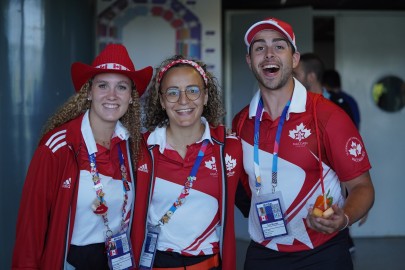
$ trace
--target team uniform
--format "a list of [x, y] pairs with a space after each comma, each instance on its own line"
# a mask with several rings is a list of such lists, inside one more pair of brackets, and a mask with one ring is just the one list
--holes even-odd
[[134, 238], [135, 257], [139, 259], [140, 249], [144, 240], [146, 221], [155, 226], [179, 196], [192, 169], [203, 140], [208, 140], [208, 144], [191, 189], [184, 204], [175, 211], [168, 222], [162, 226], [157, 247], [158, 251], [177, 253], [186, 256], [195, 256], [221, 254], [222, 269], [235, 269], [234, 203], [237, 184], [242, 167], [242, 151], [240, 141], [234, 136], [225, 137], [225, 127], [211, 128], [204, 118], [202, 120], [206, 128], [201, 140], [189, 146], [184, 160], [166, 141], [166, 127], [157, 128], [151, 133], [146, 133], [145, 138], [149, 152], [144, 152], [138, 166], [137, 177], [137, 195], [135, 212], [138, 217], [145, 216], [145, 221], [133, 224], [136, 228]]
[[[265, 248], [279, 252], [279, 254], [312, 250], [319, 247], [335, 237], [339, 233], [323, 234], [308, 228], [305, 220], [309, 209], [314, 204], [317, 196], [322, 194], [318, 159], [321, 155], [323, 180], [325, 190], [333, 198], [333, 202], [343, 205], [344, 199], [341, 194], [340, 182], [348, 181], [366, 172], [371, 168], [363, 142], [356, 128], [344, 111], [320, 95], [308, 92], [298, 80], [294, 79], [295, 85], [291, 101], [282, 130], [278, 152], [278, 179], [275, 190], [281, 193], [284, 204], [284, 212], [288, 234], [265, 240], [260, 227], [260, 223], [254, 203], [250, 204], [249, 221], [249, 233], [252, 240]], [[256, 111], [261, 97], [259, 90], [251, 101], [250, 105], [237, 114], [233, 121], [233, 130], [240, 130], [244, 156], [244, 167], [249, 179], [252, 201], [259, 200], [256, 193], [256, 179], [254, 169], [254, 132]], [[280, 118], [272, 120], [267, 112], [263, 111], [260, 119], [259, 154], [261, 178], [261, 194], [267, 194], [272, 193], [272, 167], [275, 138]], [[319, 136], [321, 153], [318, 153], [317, 132]], [[315, 113], [317, 118], [318, 131], [315, 124]], [[314, 109], [314, 99], [317, 101]]]
[[[88, 112], [54, 129], [44, 136], [35, 152], [28, 171], [22, 194], [21, 206], [17, 223], [17, 232], [12, 263], [12, 269], [34, 268], [43, 269], [60, 269], [64, 268], [71, 244], [77, 247], [94, 244], [98, 244], [104, 252], [105, 226], [101, 217], [94, 214], [90, 206], [96, 197], [94, 186], [90, 172], [89, 154], [96, 153], [97, 168], [103, 185], [108, 208], [108, 218], [110, 222], [110, 229], [115, 233], [120, 230], [122, 217], [123, 195], [123, 187], [118, 152], [119, 147], [122, 152], [127, 173], [127, 179], [130, 183], [130, 190], [127, 194], [128, 200], [125, 209], [126, 214], [124, 218], [129, 227], [132, 220], [134, 193], [133, 176], [129, 152], [128, 142], [129, 132], [118, 121], [111, 143], [110, 150], [96, 144], [91, 130]], [[106, 255], [102, 251], [101, 255], [106, 262]]]

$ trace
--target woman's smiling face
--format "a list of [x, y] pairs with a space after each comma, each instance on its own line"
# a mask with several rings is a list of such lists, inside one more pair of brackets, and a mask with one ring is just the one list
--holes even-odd
[[92, 124], [103, 123], [116, 123], [126, 112], [131, 101], [132, 83], [130, 79], [125, 75], [114, 73], [102, 73], [95, 76], [92, 81], [92, 85], [89, 93], [89, 97], [92, 101], [90, 112], [90, 119]]
[[[197, 70], [190, 66], [181, 66], [177, 67], [174, 67], [167, 71], [162, 80], [160, 87], [161, 91], [160, 100], [162, 107], [165, 109], [169, 119], [170, 126], [187, 127], [195, 127], [200, 128], [200, 121], [204, 106], [208, 100], [208, 93], [205, 88], [203, 79]], [[176, 101], [175, 95], [178, 95], [178, 100]], [[187, 90], [189, 96], [185, 95]], [[198, 96], [198, 91], [200, 92]]]

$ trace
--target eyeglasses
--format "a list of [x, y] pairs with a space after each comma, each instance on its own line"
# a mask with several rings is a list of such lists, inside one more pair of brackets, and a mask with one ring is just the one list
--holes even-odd
[[174, 103], [178, 102], [180, 98], [181, 92], [185, 92], [186, 97], [191, 101], [195, 101], [196, 100], [200, 97], [201, 93], [200, 87], [196, 86], [189, 86], [185, 88], [187, 89], [185, 90], [180, 90], [179, 88], [173, 87], [169, 88], [164, 92], [162, 93], [165, 97], [168, 102], [173, 103]]

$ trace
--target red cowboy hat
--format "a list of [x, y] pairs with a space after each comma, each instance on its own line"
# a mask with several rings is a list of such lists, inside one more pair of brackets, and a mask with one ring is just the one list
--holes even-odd
[[90, 79], [96, 75], [102, 73], [119, 73], [128, 76], [133, 81], [140, 96], [144, 93], [151, 79], [153, 72], [153, 68], [150, 66], [140, 70], [135, 70], [134, 64], [133, 64], [125, 47], [119, 44], [108, 44], [105, 48], [94, 60], [91, 66], [78, 62], [73, 63], [71, 67], [71, 76], [76, 92], [80, 91], [81, 87]]

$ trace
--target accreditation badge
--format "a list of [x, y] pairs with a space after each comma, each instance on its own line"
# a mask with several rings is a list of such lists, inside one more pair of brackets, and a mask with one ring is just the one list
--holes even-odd
[[160, 226], [159, 226], [148, 224], [147, 229], [146, 239], [144, 241], [141, 254], [139, 270], [147, 270], [152, 269], [157, 248], [158, 239], [160, 231]]
[[131, 269], [134, 267], [134, 257], [132, 251], [131, 244], [126, 233], [122, 232], [124, 233], [119, 233], [110, 237], [106, 242], [107, 253], [108, 257], [108, 262], [110, 269], [114, 270], [118, 270]]
[[256, 230], [260, 230], [262, 234], [265, 241], [279, 236], [288, 235], [287, 224], [285, 220], [284, 209], [280, 192], [270, 194], [261, 194], [257, 196], [254, 202], [254, 206], [257, 217], [257, 226]]

